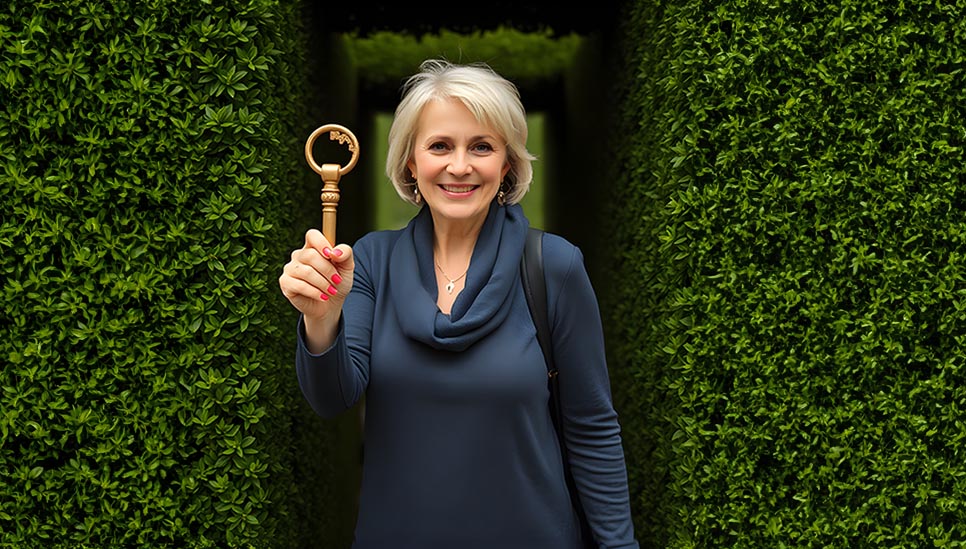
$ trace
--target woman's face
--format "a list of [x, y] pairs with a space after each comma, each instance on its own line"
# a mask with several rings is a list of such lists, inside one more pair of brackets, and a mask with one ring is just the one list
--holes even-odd
[[505, 141], [492, 128], [482, 125], [459, 100], [432, 101], [424, 107], [420, 115], [412, 157], [408, 165], [418, 181], [419, 191], [436, 218], [443, 218], [454, 221], [481, 221], [485, 218], [490, 204], [498, 192], [503, 178], [509, 170]]

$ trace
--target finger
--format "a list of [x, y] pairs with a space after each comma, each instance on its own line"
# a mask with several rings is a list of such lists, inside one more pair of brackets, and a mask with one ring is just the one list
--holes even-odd
[[334, 245], [317, 229], [310, 229], [306, 232], [305, 239], [305, 249], [314, 249], [321, 254], [324, 249], [330, 248]]
[[340, 279], [352, 274], [354, 267], [354, 255], [351, 247], [345, 243], [334, 247], [324, 247], [320, 250], [314, 246], [297, 251], [299, 255], [293, 256], [293, 260], [310, 264], [333, 283], [338, 284]]
[[308, 283], [319, 291], [334, 295], [333, 284], [341, 283], [341, 278], [337, 273], [336, 267], [328, 260], [324, 259], [315, 249], [300, 250], [296, 258], [286, 266], [285, 272], [289, 277]]
[[339, 293], [337, 288], [308, 265], [297, 265], [292, 266], [292, 273], [283, 275], [278, 282], [282, 289], [282, 294], [291, 301], [301, 298], [306, 298], [315, 301], [321, 300], [326, 301]]
[[353, 270], [354, 266], [352, 259], [352, 248], [346, 244], [341, 244], [337, 246], [329, 242], [327, 238], [317, 229], [311, 229], [306, 232], [306, 237], [304, 250], [315, 250], [325, 259], [341, 265], [340, 270]]
[[[314, 301], [325, 300], [329, 298], [328, 294], [320, 290], [317, 286], [302, 279], [287, 275], [283, 275], [279, 282], [284, 296], [295, 304], [300, 299], [306, 299]], [[323, 294], [327, 297], [322, 298]]]
[[327, 251], [323, 250], [323, 254], [329, 257], [330, 261], [335, 264], [339, 271], [343, 273], [348, 272], [352, 272], [354, 269], [354, 256], [352, 248], [346, 244], [341, 244], [332, 248]]

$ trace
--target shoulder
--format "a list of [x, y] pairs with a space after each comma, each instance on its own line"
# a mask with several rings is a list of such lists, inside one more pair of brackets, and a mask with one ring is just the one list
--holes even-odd
[[544, 267], [548, 280], [554, 280], [561, 281], [565, 280], [574, 268], [583, 268], [583, 255], [578, 247], [562, 236], [548, 232], [544, 232], [543, 241], [543, 249]]
[[375, 231], [367, 233], [358, 239], [352, 246], [357, 268], [361, 265], [365, 268], [387, 262], [395, 244], [398, 240], [403, 230], [398, 230], [385, 230]]
[[380, 230], [367, 233], [358, 239], [353, 246], [354, 252], [363, 251], [369, 254], [379, 255], [383, 253], [388, 253], [397, 241], [403, 230]]
[[[558, 322], [560, 318], [567, 318], [589, 320], [588, 315], [595, 309], [589, 308], [591, 304], [596, 305], [596, 296], [585, 266], [583, 254], [579, 248], [562, 236], [545, 232], [543, 239], [543, 258], [548, 300], [552, 322]], [[562, 300], [563, 294], [568, 297]]]

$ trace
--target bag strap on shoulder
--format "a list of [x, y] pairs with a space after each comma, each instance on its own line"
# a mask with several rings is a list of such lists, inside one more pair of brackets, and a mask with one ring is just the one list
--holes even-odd
[[563, 435], [563, 421], [558, 379], [558, 372], [553, 359], [552, 344], [543, 257], [543, 230], [530, 228], [527, 235], [521, 265], [521, 276], [527, 301], [537, 334], [537, 338], [544, 355], [547, 366], [551, 416], [556, 431], [564, 466], [565, 480], [571, 496], [571, 501], [578, 520], [584, 547], [597, 547], [592, 537], [588, 521], [578, 496], [575, 482], [569, 466], [569, 459]]
[[543, 231], [535, 228], [529, 228], [523, 254], [523, 263], [521, 271], [525, 292], [533, 321], [536, 327], [537, 338], [546, 360], [549, 378], [553, 378], [558, 374], [553, 361], [549, 322], [546, 285], [543, 266], [542, 247]]

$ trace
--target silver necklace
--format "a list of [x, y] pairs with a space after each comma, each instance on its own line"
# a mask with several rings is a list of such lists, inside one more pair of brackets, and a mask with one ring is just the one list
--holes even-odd
[[456, 282], [457, 282], [467, 275], [468, 269], [461, 275], [455, 279], [450, 279], [450, 277], [444, 272], [439, 263], [436, 259], [436, 266], [440, 272], [448, 282], [445, 287], [447, 293], [451, 295], [454, 290]]

